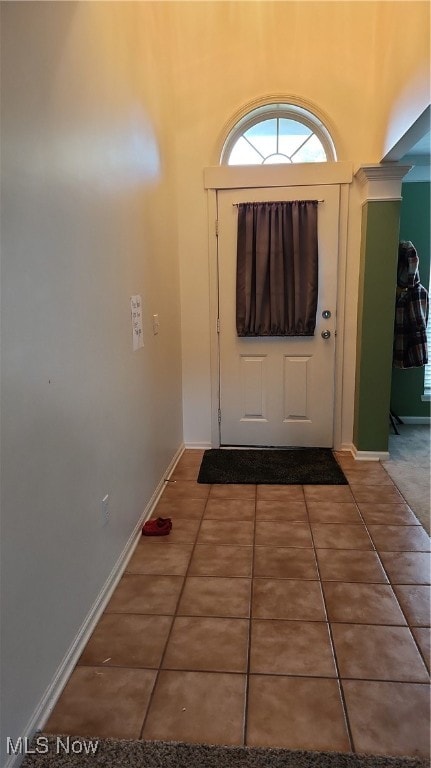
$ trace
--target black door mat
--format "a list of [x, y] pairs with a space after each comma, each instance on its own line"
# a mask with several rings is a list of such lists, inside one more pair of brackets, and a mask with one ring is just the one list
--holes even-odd
[[[97, 752], [87, 755], [84, 749], [78, 754], [79, 742], [86, 743], [83, 738], [48, 736], [47, 753], [28, 754], [23, 763], [21, 768], [280, 768], [429, 768], [429, 759], [417, 757], [393, 757], [346, 753], [305, 751], [269, 748], [216, 746], [170, 742], [146, 741], [133, 741], [110, 739], [97, 739]], [[64, 744], [68, 738], [75, 749], [68, 754], [57, 745], [59, 737]]]
[[213, 449], [205, 451], [202, 461], [197, 482], [208, 484], [269, 484], [346, 485], [347, 481], [330, 448], [289, 448], [287, 449]]

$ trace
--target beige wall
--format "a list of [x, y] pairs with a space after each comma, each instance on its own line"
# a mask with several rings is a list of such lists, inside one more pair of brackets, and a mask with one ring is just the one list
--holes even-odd
[[[408, 109], [404, 109], [403, 118], [411, 124], [429, 101], [429, 7], [427, 3], [403, 2], [197, 2], [172, 4], [170, 12], [174, 21], [170, 46], [177, 59], [175, 70], [177, 149], [177, 175], [182, 304], [184, 417], [185, 443], [208, 443], [210, 439], [210, 393], [207, 202], [202, 182], [202, 168], [218, 163], [222, 143], [234, 117], [255, 100], [271, 95], [303, 99], [324, 117], [335, 141], [339, 159], [353, 161], [355, 168], [364, 163], [379, 162], [387, 146], [390, 124], [399, 94], [412, 91]], [[360, 237], [360, 205], [358, 192], [351, 190], [348, 247], [346, 333], [344, 383], [343, 442], [351, 443], [356, 329], [356, 302]]]
[[[14, 738], [23, 733], [124, 548], [157, 485], [182, 442], [179, 283], [169, 84], [172, 80], [170, 61], [159, 54], [160, 20], [148, 5], [143, 18], [138, 3], [2, 3], [2, 572], [3, 734]], [[129, 302], [131, 294], [142, 294], [145, 347], [133, 354]], [[107, 492], [110, 497], [110, 521], [103, 526], [100, 502]], [[159, 313], [160, 333], [152, 335], [151, 317]]]

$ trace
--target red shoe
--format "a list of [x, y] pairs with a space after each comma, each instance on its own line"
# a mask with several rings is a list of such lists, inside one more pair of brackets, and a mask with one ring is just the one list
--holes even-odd
[[150, 520], [145, 523], [142, 529], [142, 535], [149, 536], [157, 536], [168, 535], [172, 528], [172, 523], [170, 518], [160, 518]]

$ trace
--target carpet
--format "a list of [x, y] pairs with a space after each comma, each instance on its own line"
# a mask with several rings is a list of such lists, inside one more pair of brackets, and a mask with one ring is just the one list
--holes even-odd
[[431, 534], [430, 499], [430, 425], [403, 424], [398, 427], [399, 435], [389, 435], [389, 450], [390, 456], [388, 460], [382, 461], [382, 465], [393, 480], [416, 516], [427, 532]]
[[287, 485], [291, 484], [345, 485], [347, 481], [331, 450], [327, 448], [296, 448], [292, 449], [213, 449], [205, 451], [202, 461], [197, 482], [208, 484], [274, 484]]
[[[60, 738], [65, 742], [67, 737], [50, 736], [45, 753], [28, 754], [20, 768], [428, 768], [430, 762], [420, 758], [376, 756], [345, 753], [301, 751], [281, 749], [217, 746], [171, 742], [130, 741], [111, 739], [99, 739], [97, 751], [93, 754], [85, 754], [85, 740], [69, 736], [69, 754], [56, 742]], [[82, 743], [83, 749], [79, 749]]]

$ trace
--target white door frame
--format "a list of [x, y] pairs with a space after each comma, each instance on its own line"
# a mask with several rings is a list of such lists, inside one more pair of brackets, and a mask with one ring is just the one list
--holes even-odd
[[211, 389], [211, 441], [213, 449], [220, 447], [219, 412], [219, 349], [217, 321], [219, 315], [218, 304], [217, 190], [268, 187], [309, 186], [340, 184], [339, 242], [337, 298], [337, 338], [335, 356], [334, 434], [334, 448], [341, 449], [341, 443], [343, 364], [347, 239], [349, 189], [353, 176], [352, 164], [347, 162], [335, 163], [319, 163], [259, 166], [217, 166], [204, 169], [204, 185], [208, 198], [208, 229], [210, 292], [210, 329]]

